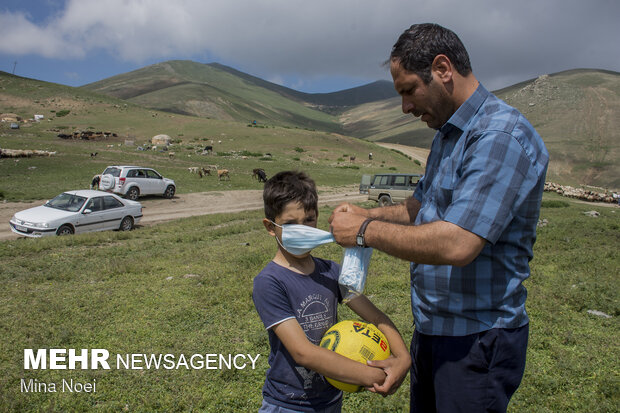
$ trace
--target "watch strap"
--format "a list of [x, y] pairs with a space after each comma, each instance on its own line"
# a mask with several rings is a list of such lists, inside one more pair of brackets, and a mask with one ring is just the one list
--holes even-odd
[[[358, 232], [356, 239], [357, 243], [358, 246], [363, 247], [367, 247], [365, 239], [365, 232], [367, 227], [370, 222], [375, 220], [375, 218], [367, 218], [362, 224], [359, 229]], [[360, 244], [359, 240], [363, 241]]]

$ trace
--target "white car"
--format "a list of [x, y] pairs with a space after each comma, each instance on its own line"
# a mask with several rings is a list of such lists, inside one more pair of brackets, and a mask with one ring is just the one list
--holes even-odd
[[137, 200], [140, 195], [159, 195], [169, 199], [174, 197], [176, 186], [174, 181], [164, 177], [152, 168], [148, 168], [136, 166], [108, 166], [101, 175], [99, 185], [99, 189], [119, 194], [131, 200]]
[[111, 230], [129, 231], [142, 218], [142, 206], [139, 202], [120, 198], [116, 195], [96, 190], [76, 190], [62, 193], [43, 205], [18, 212], [14, 215], [10, 221], [11, 230], [17, 234], [29, 237], [38, 237], [54, 235], [67, 235], [77, 233]]

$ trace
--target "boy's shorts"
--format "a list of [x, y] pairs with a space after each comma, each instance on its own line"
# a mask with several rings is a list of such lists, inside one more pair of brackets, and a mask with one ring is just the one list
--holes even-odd
[[[261, 413], [298, 413], [300, 410], [294, 410], [283, 407], [273, 404], [269, 403], [263, 399], [262, 404], [258, 412]], [[319, 410], [315, 410], [314, 412], [321, 413], [340, 413], [342, 406], [342, 397], [339, 401], [326, 409]]]

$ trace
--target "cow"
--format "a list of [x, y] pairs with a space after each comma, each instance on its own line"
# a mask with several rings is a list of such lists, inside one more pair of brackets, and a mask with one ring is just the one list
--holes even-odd
[[95, 175], [92, 180], [90, 188], [93, 189], [99, 189], [100, 182], [101, 176], [99, 175]]
[[203, 150], [203, 154], [207, 154], [212, 153], [213, 149], [213, 146], [209, 145], [208, 145], [206, 146], [205, 146]]
[[262, 182], [266, 182], [267, 179], [266, 174], [264, 170], [260, 168], [257, 168], [253, 170], [252, 178], [257, 178], [259, 183]]
[[91, 158], [92, 157], [96, 157], [98, 153], [99, 152], [93, 152], [95, 153], [90, 153]]
[[224, 177], [228, 178], [230, 181], [229, 170], [225, 169], [220, 169], [222, 170], [217, 170], [218, 178], [218, 180], [221, 180], [223, 176]]
[[356, 157], [357, 156], [350, 156], [349, 159], [350, 157], [350, 162], [354, 163], [353, 162], [355, 161]]

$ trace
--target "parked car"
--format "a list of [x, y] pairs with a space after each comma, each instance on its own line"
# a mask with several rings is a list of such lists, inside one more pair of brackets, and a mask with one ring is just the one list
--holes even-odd
[[78, 233], [108, 230], [115, 230], [130, 231], [142, 216], [142, 206], [139, 202], [123, 199], [116, 195], [101, 191], [91, 190], [76, 190], [63, 193], [48, 201], [43, 205], [18, 212], [11, 218], [10, 223], [11, 230], [17, 234], [29, 237], [38, 237], [56, 235], [66, 235]]
[[137, 200], [140, 195], [161, 195], [165, 198], [173, 198], [176, 191], [176, 186], [173, 180], [165, 178], [154, 169], [136, 166], [108, 166], [101, 175], [99, 189], [119, 194], [131, 200]]
[[422, 175], [417, 174], [387, 173], [385, 174], [378, 174], [374, 176], [368, 190], [368, 199], [373, 200], [378, 202], [380, 206], [386, 206], [401, 202], [412, 195]]
[[370, 186], [372, 175], [368, 175], [364, 174], [361, 179], [359, 189], [359, 193], [362, 194], [368, 194], [368, 190]]

